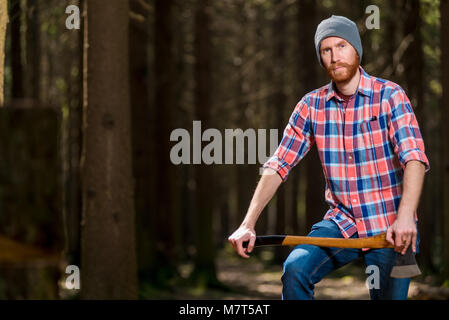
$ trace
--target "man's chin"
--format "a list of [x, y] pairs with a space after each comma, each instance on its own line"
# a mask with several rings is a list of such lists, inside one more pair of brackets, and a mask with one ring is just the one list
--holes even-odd
[[340, 74], [331, 76], [331, 78], [334, 82], [338, 84], [339, 83], [344, 83], [350, 80], [351, 79], [350, 75], [346, 72], [344, 74]]
[[335, 71], [328, 72], [328, 74], [332, 81], [336, 83], [337, 84], [345, 83], [351, 80], [353, 76], [357, 73], [357, 69], [355, 67], [353, 72], [346, 67], [344, 67], [337, 69], [335, 73]]

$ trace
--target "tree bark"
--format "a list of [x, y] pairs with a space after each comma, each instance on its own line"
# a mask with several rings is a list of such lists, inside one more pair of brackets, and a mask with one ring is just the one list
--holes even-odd
[[[286, 15], [285, 4], [274, 6], [276, 11], [274, 20], [273, 33], [275, 35], [273, 47], [274, 53], [273, 61], [275, 61], [273, 66], [275, 69], [274, 81], [275, 91], [273, 98], [273, 105], [277, 106], [276, 116], [277, 126], [280, 132], [282, 132], [286, 125], [285, 109], [286, 108], [287, 98], [285, 92], [285, 71], [287, 68], [285, 61], [287, 60], [286, 49], [287, 16]], [[276, 196], [276, 221], [275, 232], [278, 234], [284, 234], [286, 225], [286, 185], [281, 185], [277, 191]], [[281, 263], [285, 260], [287, 252], [286, 248], [282, 247], [275, 247], [273, 262], [276, 263]], [[277, 139], [282, 139], [282, 133]]]
[[[424, 61], [423, 46], [421, 34], [421, 26], [420, 1], [414, 0], [406, 0], [406, 5], [408, 14], [404, 26], [404, 38], [409, 34], [413, 34], [413, 40], [404, 54], [404, 56], [405, 78], [406, 88], [414, 110], [425, 142], [426, 142], [426, 126], [427, 122], [426, 115], [427, 108], [424, 107]], [[424, 183], [423, 191], [419, 205], [418, 212], [418, 216], [419, 220], [418, 225], [421, 239], [427, 239], [420, 242], [420, 253], [418, 257], [421, 263], [421, 267], [425, 267], [434, 270], [432, 260], [432, 238], [435, 233], [434, 226], [435, 216], [431, 215], [433, 204], [429, 201], [432, 190], [428, 187], [430, 182], [427, 178]]]
[[173, 0], [155, 0], [155, 27], [154, 31], [155, 47], [154, 55], [155, 63], [155, 102], [154, 109], [155, 124], [153, 134], [155, 142], [153, 146], [155, 156], [155, 169], [151, 169], [154, 176], [155, 204], [151, 213], [157, 232], [155, 236], [155, 261], [153, 265], [152, 272], [158, 285], [166, 285], [168, 279], [177, 276], [176, 264], [175, 213], [174, 207], [175, 203], [174, 165], [171, 163], [168, 150], [170, 150], [170, 135], [173, 125], [173, 112], [176, 101], [173, 80], [175, 76], [175, 59], [173, 49]]
[[[67, 89], [68, 95], [67, 99], [69, 108], [67, 123], [67, 141], [65, 146], [67, 155], [64, 161], [66, 161], [64, 206], [66, 221], [66, 230], [68, 259], [71, 264], [80, 265], [80, 226], [82, 211], [80, 163], [82, 148], [82, 121], [83, 99], [83, 40], [84, 27], [82, 23], [80, 29], [76, 36], [77, 45], [74, 49], [68, 48], [64, 55], [71, 58], [75, 52], [77, 59], [73, 64], [77, 64], [78, 72], [76, 77], [72, 76], [73, 65], [68, 62], [65, 76], [67, 83]], [[39, 64], [39, 58], [34, 58], [32, 53], [39, 55], [39, 49], [37, 31], [28, 29], [32, 25], [36, 27], [37, 15], [37, 1], [33, 0], [27, 0], [35, 2], [31, 8], [31, 25], [27, 25], [27, 38], [29, 35], [29, 41], [27, 41], [27, 50], [28, 62], [33, 70], [27, 70], [28, 79], [27, 86], [29, 96], [35, 101], [39, 101], [39, 68], [35, 68], [34, 63]], [[84, 0], [79, 0], [79, 6], [81, 13], [83, 12]]]
[[7, 6], [8, 1], [1, 1], [0, 4], [0, 107], [4, 106], [4, 72], [5, 68], [4, 64], [5, 54], [5, 44], [7, 28], [8, 20], [8, 4]]
[[129, 36], [130, 66], [131, 99], [133, 144], [133, 167], [135, 186], [135, 194], [137, 237], [137, 247], [139, 278], [140, 280], [151, 279], [151, 264], [154, 263], [154, 247], [152, 247], [154, 230], [150, 220], [153, 209], [152, 204], [155, 200], [151, 191], [151, 169], [155, 167], [151, 149], [153, 141], [151, 135], [152, 122], [150, 118], [151, 112], [148, 97], [148, 75], [147, 56], [148, 34], [149, 33], [146, 13], [143, 9], [138, 0], [130, 0], [130, 6], [131, 12]]
[[[203, 285], [208, 286], [213, 286], [218, 284], [214, 260], [215, 256], [215, 250], [213, 233], [212, 214], [214, 200], [213, 173], [210, 166], [205, 164], [195, 165], [195, 180], [196, 188], [195, 192], [196, 208], [196, 246], [197, 252], [195, 260], [195, 269], [192, 275], [193, 279]], [[211, 69], [212, 55], [210, 7], [212, 3], [208, 0], [198, 0], [195, 9], [195, 16], [194, 31], [195, 35], [194, 46], [195, 63], [194, 68], [194, 77], [196, 86], [195, 91], [195, 119], [202, 121], [202, 130], [206, 130], [205, 126], [210, 126], [212, 101], [211, 93], [212, 87], [212, 78]]]
[[[315, 53], [314, 38], [315, 28], [318, 23], [317, 18], [317, 5], [315, 1], [311, 0], [301, 0], [299, 4], [298, 13], [299, 17], [300, 37], [298, 42], [301, 44], [300, 50], [301, 58], [301, 72], [300, 72], [303, 88], [303, 93], [305, 94], [318, 87], [317, 73], [324, 73], [324, 69], [318, 70], [319, 64]], [[319, 155], [314, 145], [304, 160], [307, 184], [306, 191], [305, 230], [308, 234], [312, 225], [322, 219], [327, 209], [326, 203], [324, 201], [324, 190], [325, 184]]]
[[22, 13], [21, 6], [21, 1], [11, 1], [10, 12], [11, 19], [10, 23], [11, 47], [11, 71], [12, 76], [11, 91], [11, 96], [13, 99], [20, 98], [24, 98], [24, 82], [22, 60], [22, 51], [23, 53], [21, 42], [21, 18]]
[[[40, 86], [41, 63], [40, 59], [41, 55], [40, 32], [39, 11], [38, 0], [27, 0], [26, 11], [26, 27], [26, 75], [25, 73], [26, 81], [25, 92], [27, 97], [31, 98], [38, 103], [41, 99]], [[80, 38], [82, 42], [82, 32], [80, 29]], [[80, 11], [82, 7], [81, 4], [82, 0], [80, 0]], [[79, 73], [82, 74], [80, 69]]]
[[131, 125], [130, 120], [129, 85], [128, 41], [129, 9], [127, 1], [111, 0], [107, 4], [102, 0], [88, 0], [85, 4], [86, 11], [84, 52], [86, 65], [84, 66], [85, 86], [85, 101], [83, 119], [84, 136], [82, 162], [82, 193], [83, 205], [81, 250], [82, 254], [82, 283], [81, 294], [83, 299], [137, 299], [137, 275], [135, 241], [135, 228], [132, 171]]
[[[446, 58], [449, 53], [449, 0], [441, 0], [440, 6], [441, 28], [441, 62], [442, 66], [441, 70], [443, 91], [442, 102], [442, 116], [440, 128], [442, 128], [442, 137], [449, 137], [449, 126], [447, 125], [449, 122], [449, 62]], [[444, 278], [449, 280], [449, 144], [442, 139], [442, 159], [443, 191], [442, 195], [443, 203], [443, 244]]]

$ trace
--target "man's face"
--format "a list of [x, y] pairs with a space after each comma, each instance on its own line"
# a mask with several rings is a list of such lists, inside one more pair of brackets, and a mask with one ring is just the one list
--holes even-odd
[[355, 49], [344, 39], [337, 37], [329, 37], [322, 40], [320, 50], [321, 59], [328, 75], [336, 83], [344, 83], [350, 80], [356, 74], [359, 64], [359, 57]]

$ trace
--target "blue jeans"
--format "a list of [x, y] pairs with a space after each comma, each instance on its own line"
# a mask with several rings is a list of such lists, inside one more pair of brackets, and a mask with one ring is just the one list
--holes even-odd
[[[292, 251], [284, 262], [282, 280], [283, 286], [282, 299], [299, 299], [303, 300], [314, 299], [314, 285], [331, 272], [360, 257], [364, 258], [366, 266], [374, 265], [378, 267], [379, 275], [377, 285], [371, 285], [370, 296], [372, 300], [386, 299], [391, 300], [407, 300], [410, 278], [403, 279], [391, 278], [390, 274], [396, 258], [396, 253], [393, 248], [373, 249], [366, 251], [359, 249], [337, 248], [328, 248], [311, 245], [298, 245]], [[323, 220], [313, 225], [309, 236], [343, 238], [343, 237], [336, 223], [330, 220]], [[359, 234], [355, 233], [351, 238], [357, 238]], [[372, 271], [367, 274], [367, 277], [373, 274]]]

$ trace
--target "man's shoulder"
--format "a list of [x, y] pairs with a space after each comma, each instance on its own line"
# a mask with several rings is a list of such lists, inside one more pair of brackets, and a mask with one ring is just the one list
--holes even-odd
[[402, 86], [395, 82], [390, 80], [377, 77], [371, 76], [371, 81], [372, 79], [373, 86], [372, 86], [374, 94], [380, 94], [380, 100], [387, 102], [385, 105], [390, 111], [396, 107], [401, 105], [405, 102], [410, 103], [410, 101], [405, 91]]
[[403, 88], [397, 83], [393, 81], [386, 79], [370, 75], [371, 80], [373, 84], [373, 89], [376, 90], [380, 90], [382, 93], [383, 99], [391, 97], [393, 95], [398, 93], [405, 94], [405, 92]]
[[322, 86], [306, 93], [303, 97], [302, 100], [309, 102], [310, 102], [311, 99], [315, 99], [324, 97], [327, 95], [329, 88], [329, 84], [326, 84]]

